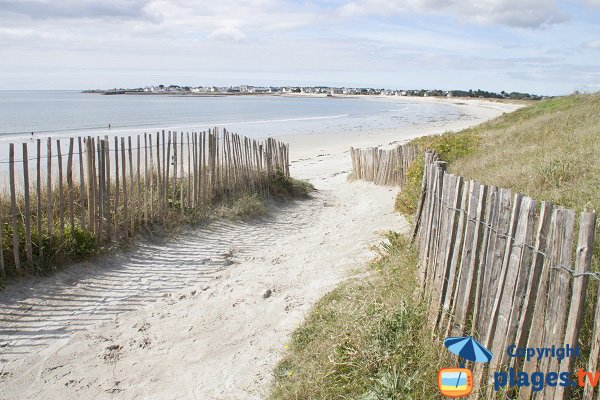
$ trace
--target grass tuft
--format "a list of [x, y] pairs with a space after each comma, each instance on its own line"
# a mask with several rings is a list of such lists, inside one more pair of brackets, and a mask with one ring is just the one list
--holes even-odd
[[256, 194], [249, 194], [243, 194], [235, 198], [229, 199], [219, 206], [217, 210], [217, 216], [223, 218], [231, 220], [243, 220], [265, 215], [267, 214], [267, 209], [265, 206], [263, 198]]
[[322, 298], [302, 325], [294, 332], [287, 352], [274, 372], [275, 380], [271, 396], [271, 400], [296, 399], [312, 399], [355, 398], [367, 400], [374, 399], [420, 399], [437, 398], [435, 382], [438, 368], [438, 355], [434, 343], [422, 340], [430, 335], [426, 326], [425, 306], [414, 297], [417, 252], [403, 235], [389, 234], [386, 241], [377, 248], [378, 256], [371, 264], [367, 279], [362, 277], [344, 283]]
[[402, 190], [398, 195], [395, 202], [395, 209], [410, 218], [415, 214], [421, 191], [422, 177], [424, 170], [424, 149], [433, 149], [438, 153], [443, 161], [451, 162], [474, 153], [480, 147], [480, 138], [477, 132], [477, 128], [471, 128], [457, 133], [448, 133], [417, 138], [409, 143], [418, 145], [421, 150], [417, 157], [409, 166], [407, 170], [407, 180]]
[[271, 180], [269, 184], [269, 190], [273, 196], [287, 199], [294, 198], [309, 198], [311, 192], [315, 190], [314, 186], [310, 182], [290, 177], [286, 177], [283, 173], [277, 172]]
[[[203, 224], [219, 217], [232, 220], [247, 219], [264, 215], [268, 212], [265, 203], [268, 197], [283, 200], [310, 197], [310, 192], [315, 189], [310, 183], [292, 178], [278, 172], [273, 176], [263, 180], [257, 194], [245, 191], [227, 190], [201, 202], [194, 207], [182, 207], [179, 196], [169, 195], [169, 204], [164, 222], [160, 220], [151, 222], [147, 225], [137, 224], [130, 237], [116, 241], [111, 241], [104, 237], [98, 237], [79, 226], [77, 219], [73, 228], [69, 224], [65, 208], [65, 226], [62, 232], [58, 219], [58, 210], [54, 210], [53, 227], [51, 236], [47, 228], [48, 222], [45, 207], [40, 217], [42, 224], [42, 240], [43, 256], [40, 257], [37, 227], [37, 215], [32, 214], [32, 253], [33, 257], [31, 265], [27, 265], [25, 249], [25, 230], [22, 222], [18, 223], [19, 256], [26, 274], [47, 275], [71, 263], [83, 260], [100, 253], [104, 253], [115, 247], [122, 247], [134, 240], [136, 235], [142, 232], [174, 235], [184, 226]], [[5, 193], [0, 193], [0, 228], [2, 232], [0, 244], [3, 254], [7, 278], [18, 276], [13, 258], [12, 227], [8, 220], [10, 213], [10, 200]], [[17, 200], [17, 207], [20, 213], [24, 208], [24, 200], [21, 195]], [[7, 279], [0, 277], [0, 289], [5, 286]], [[57, 188], [53, 196], [58, 199], [59, 193]], [[177, 185], [175, 193], [180, 193], [181, 187]], [[30, 203], [35, 204], [38, 199], [32, 199]], [[79, 210], [75, 210], [76, 215], [79, 216]], [[75, 205], [80, 204], [75, 198]], [[174, 189], [170, 185], [169, 192]]]
[[[442, 159], [448, 163], [448, 171], [485, 184], [509, 188], [541, 201], [546, 200], [562, 206], [578, 210], [600, 210], [600, 165], [595, 162], [596, 155], [600, 153], [600, 143], [597, 139], [597, 133], [600, 129], [600, 93], [594, 94], [578, 94], [541, 101], [478, 126], [456, 133], [449, 133], [418, 138], [411, 142], [424, 148], [432, 148], [439, 152]], [[422, 167], [410, 167], [414, 172], [396, 202], [397, 210], [409, 214], [414, 213], [419, 196], [422, 171]], [[424, 159], [420, 156], [415, 162], [422, 164]]]

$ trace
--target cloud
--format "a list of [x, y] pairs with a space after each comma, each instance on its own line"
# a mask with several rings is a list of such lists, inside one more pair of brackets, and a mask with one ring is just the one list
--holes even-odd
[[223, 41], [238, 42], [238, 43], [246, 41], [246, 34], [239, 29], [234, 27], [224, 27], [215, 30], [208, 35], [209, 38], [214, 40]]
[[138, 18], [144, 15], [144, 10], [147, 0], [115, 0], [93, 1], [71, 0], [54, 0], [50, 1], [34, 0], [0, 0], [0, 13], [9, 13], [21, 15], [35, 19], [66, 18], [102, 18], [106, 17], [119, 18]]
[[215, 41], [228, 42], [243, 42], [250, 36], [266, 38], [274, 33], [291, 33], [306, 26], [315, 24], [320, 20], [319, 13], [306, 7], [300, 7], [282, 0], [231, 0], [224, 2], [203, 0], [0, 0], [0, 27], [5, 29], [0, 35], [8, 39], [8, 43], [0, 43], [0, 48], [4, 45], [15, 45], [31, 38], [31, 44], [39, 45], [41, 40], [55, 38], [48, 46], [58, 46], [61, 38], [68, 39], [61, 44], [64, 48], [85, 47], [103, 46], [98, 39], [119, 48], [128, 45], [135, 48], [161, 46], [168, 42], [173, 47], [197, 44], [203, 39], [209, 38]]
[[582, 47], [589, 49], [595, 49], [600, 50], [600, 40], [593, 40], [595, 41], [590, 41], [583, 44]]
[[339, 9], [339, 14], [343, 17], [351, 17], [371, 14], [384, 15], [406, 11], [410, 9], [397, 1], [365, 0], [344, 4]]
[[[503, 26], [540, 27], [556, 24], [566, 17], [555, 0], [400, 0], [51, 0], [0, 0], [0, 52], [3, 58], [0, 68], [0, 87], [37, 87], [32, 82], [44, 81], [53, 73], [61, 78], [42, 87], [106, 87], [154, 84], [163, 80], [188, 84], [239, 84], [257, 77], [268, 83], [277, 79], [282, 83], [303, 80], [307, 82], [345, 82], [349, 85], [374, 81], [379, 86], [403, 86], [408, 85], [470, 87], [476, 83], [469, 76], [479, 77], [478, 85], [484, 88], [512, 71], [529, 71], [538, 78], [539, 86], [526, 90], [528, 80], [509, 78], [519, 85], [514, 90], [546, 91], [543, 86], [556, 87], [575, 80], [581, 84], [598, 82], [598, 72], [576, 66], [594, 65], [597, 51], [598, 44], [593, 15], [572, 14], [573, 23], [552, 26], [547, 29], [502, 29]], [[552, 65], [573, 62], [572, 71], [564, 68], [552, 72]], [[71, 82], [70, 70], [78, 70], [79, 83]], [[25, 61], [36, 56], [36, 70]], [[572, 0], [583, 6], [584, 2], [600, 0]], [[204, 63], [207, 53], [212, 63]], [[360, 18], [375, 15], [384, 18]], [[598, 10], [589, 8], [589, 14]]]
[[564, 83], [590, 85], [588, 84], [596, 84], [600, 78], [600, 67], [592, 65], [577, 65], [564, 63], [560, 64], [529, 66], [526, 68], [514, 70], [508, 73], [516, 79], [521, 79], [551, 83], [562, 82]]
[[412, 12], [427, 14], [449, 14], [467, 22], [471, 22], [483, 25], [503, 25], [515, 27], [538, 28], [566, 21], [567, 16], [558, 6], [555, 0], [483, 0], [475, 2], [468, 0], [392, 0], [388, 1], [376, 0], [356, 0], [356, 1], [344, 4], [338, 10], [339, 15], [346, 17], [374, 15], [386, 16], [393, 13]]

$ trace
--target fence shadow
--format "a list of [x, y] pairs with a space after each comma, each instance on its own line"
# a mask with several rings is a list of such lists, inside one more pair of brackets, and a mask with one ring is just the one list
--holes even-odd
[[275, 246], [280, 237], [291, 229], [300, 229], [310, 225], [315, 208], [315, 199], [272, 204], [268, 215], [245, 222], [218, 221], [205, 226], [186, 229], [174, 238], [143, 238], [130, 249], [92, 261], [74, 265], [50, 277], [29, 279], [15, 282], [0, 294], [0, 362], [8, 363], [40, 350], [57, 340], [65, 339], [76, 332], [89, 329], [93, 325], [111, 320], [118, 314], [138, 309], [161, 299], [168, 293], [176, 293], [193, 289], [200, 290], [209, 286], [218, 274], [233, 263], [248, 257], [261, 248]]

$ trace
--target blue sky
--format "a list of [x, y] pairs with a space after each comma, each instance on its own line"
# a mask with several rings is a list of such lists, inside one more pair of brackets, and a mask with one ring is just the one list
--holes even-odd
[[410, 88], [472, 89], [522, 91], [551, 95], [571, 93], [575, 90], [600, 91], [600, 0], [483, 0], [476, 2], [457, 0], [344, 0], [300, 1], [261, 0], [206, 1], [190, 0], [0, 0], [0, 89], [72, 89], [146, 86], [152, 84], [219, 85], [253, 84], [258, 85], [320, 85]]

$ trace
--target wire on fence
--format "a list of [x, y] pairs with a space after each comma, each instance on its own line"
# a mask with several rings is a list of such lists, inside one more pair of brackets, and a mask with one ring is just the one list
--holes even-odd
[[477, 223], [482, 225], [494, 233], [499, 237], [513, 240], [511, 247], [516, 247], [521, 248], [526, 247], [533, 251], [532, 253], [541, 255], [546, 260], [550, 263], [550, 269], [560, 270], [568, 272], [575, 278], [585, 276], [590, 276], [600, 281], [600, 272], [585, 272], [579, 273], [568, 267], [562, 266], [553, 266], [551, 257], [550, 257], [544, 252], [536, 249], [535, 245], [528, 243], [519, 243], [521, 244], [514, 243], [517, 239], [514, 237], [500, 232], [491, 225], [481, 220], [468, 217], [468, 211], [448, 205], [439, 195], [432, 196], [443, 206], [448, 210], [462, 213], [466, 215], [466, 220]]

